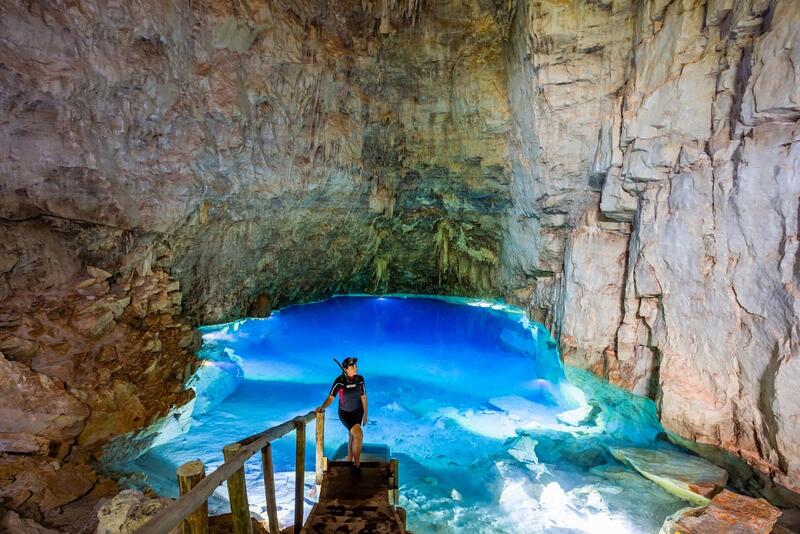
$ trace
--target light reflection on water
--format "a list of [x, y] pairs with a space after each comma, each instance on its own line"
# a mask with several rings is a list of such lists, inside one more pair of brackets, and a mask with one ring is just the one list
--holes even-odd
[[[204, 329], [203, 364], [193, 381], [198, 394], [188, 432], [163, 438], [167, 440], [124, 468], [145, 471], [145, 483], [168, 495], [178, 493], [172, 478], [175, 467], [191, 459], [203, 459], [209, 471], [221, 463], [222, 446], [311, 409], [321, 403], [338, 371], [332, 357], [356, 356], [368, 390], [370, 423], [365, 429], [366, 442], [385, 443], [400, 460], [401, 504], [408, 512], [409, 530], [422, 532], [656, 532], [666, 516], [685, 505], [611, 458], [604, 446], [619, 443], [653, 444], [660, 429], [651, 402], [633, 397], [577, 370], [563, 370], [554, 343], [543, 326], [530, 323], [519, 310], [498, 303], [461, 299], [393, 297], [337, 297], [322, 302], [284, 309], [265, 319], [246, 320]], [[273, 444], [283, 524], [292, 519], [294, 435]], [[246, 466], [252, 511], [261, 513], [264, 503], [260, 464], [253, 460]], [[333, 406], [326, 415], [326, 454], [330, 455], [347, 437]], [[221, 510], [226, 506], [223, 489], [212, 507]], [[307, 469], [313, 473], [313, 454], [309, 453]]]

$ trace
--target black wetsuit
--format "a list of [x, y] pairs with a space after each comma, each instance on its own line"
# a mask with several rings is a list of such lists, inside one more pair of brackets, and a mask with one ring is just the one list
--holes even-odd
[[356, 375], [351, 379], [342, 374], [335, 379], [332, 385], [329, 396], [335, 396], [338, 392], [339, 402], [339, 408], [338, 415], [345, 427], [349, 430], [356, 424], [361, 424], [364, 414], [364, 409], [361, 400], [361, 396], [366, 394], [364, 378], [360, 375]]

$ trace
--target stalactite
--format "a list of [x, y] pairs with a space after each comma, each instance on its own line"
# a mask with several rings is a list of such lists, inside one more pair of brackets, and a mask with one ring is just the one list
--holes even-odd
[[361, 5], [362, 9], [367, 12], [380, 19], [379, 33], [384, 35], [392, 33], [396, 30], [391, 24], [392, 15], [398, 19], [410, 22], [411, 27], [415, 27], [419, 19], [422, 9], [422, 0], [381, 0], [377, 2], [370, 0], [362, 0]]
[[388, 265], [389, 267], [389, 259], [383, 255], [375, 258], [374, 262], [375, 268], [375, 280], [374, 291], [377, 292], [382, 285], [388, 284], [389, 278]]
[[438, 277], [441, 286], [443, 275], [455, 276], [459, 285], [481, 290], [490, 289], [492, 281], [492, 274], [499, 261], [497, 255], [486, 247], [473, 248], [468, 243], [467, 232], [473, 225], [461, 223], [456, 223], [448, 219], [442, 219], [437, 223], [435, 233], [435, 242]]

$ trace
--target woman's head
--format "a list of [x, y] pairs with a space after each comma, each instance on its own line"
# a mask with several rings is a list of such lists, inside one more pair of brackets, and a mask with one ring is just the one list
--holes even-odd
[[358, 359], [353, 357], [348, 357], [343, 360], [342, 367], [346, 376], [351, 377], [355, 376], [357, 373], [357, 363]]

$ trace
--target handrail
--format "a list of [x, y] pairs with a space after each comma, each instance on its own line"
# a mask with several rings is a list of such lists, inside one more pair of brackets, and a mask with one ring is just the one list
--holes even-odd
[[[243, 447], [235, 456], [226, 461], [201, 481], [190, 491], [163, 509], [144, 525], [137, 530], [135, 534], [164, 534], [181, 524], [184, 519], [207, 500], [221, 484], [227, 480], [237, 471], [243, 468], [245, 462], [269, 443], [286, 435], [296, 428], [296, 421], [301, 420], [306, 424], [316, 417], [316, 411], [311, 411], [306, 414], [280, 424], [236, 442]], [[296, 482], [302, 485], [302, 480]]]

